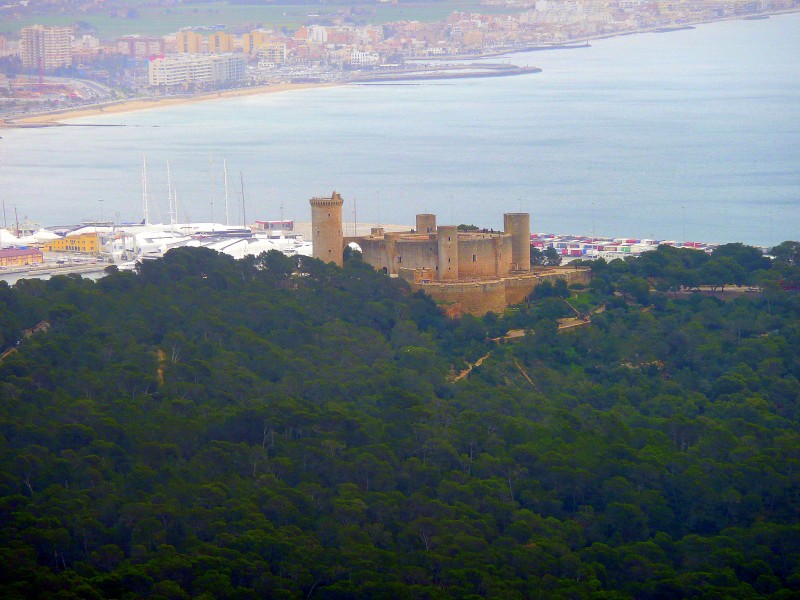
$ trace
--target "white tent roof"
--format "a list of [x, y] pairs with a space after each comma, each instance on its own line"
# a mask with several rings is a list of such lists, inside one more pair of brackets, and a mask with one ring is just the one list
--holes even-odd
[[4, 247], [11, 244], [15, 244], [19, 242], [18, 238], [13, 235], [6, 229], [0, 229], [0, 241]]
[[62, 237], [51, 231], [44, 229], [40, 229], [31, 236], [28, 236], [34, 238], [37, 242], [50, 241]]

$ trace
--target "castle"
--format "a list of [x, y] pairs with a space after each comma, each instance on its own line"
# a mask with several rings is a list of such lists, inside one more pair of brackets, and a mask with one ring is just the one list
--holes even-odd
[[342, 197], [334, 191], [330, 198], [311, 198], [313, 257], [342, 266], [344, 245], [355, 243], [360, 247], [364, 261], [376, 269], [407, 280], [414, 289], [421, 289], [446, 307], [451, 315], [466, 314], [482, 315], [489, 311], [500, 312], [508, 306], [522, 302], [538, 284], [547, 279], [561, 278], [570, 283], [589, 283], [589, 269], [530, 268], [530, 215], [526, 213], [504, 213], [504, 231], [459, 231], [455, 225], [437, 225], [434, 214], [417, 214], [415, 229], [408, 232], [386, 232], [381, 228], [373, 228], [368, 236], [344, 237], [342, 223]]

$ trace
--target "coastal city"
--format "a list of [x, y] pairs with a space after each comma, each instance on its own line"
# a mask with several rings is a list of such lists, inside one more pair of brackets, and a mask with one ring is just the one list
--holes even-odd
[[[485, 1], [470, 11], [455, 11], [438, 20], [408, 20], [381, 22], [376, 7], [397, 3], [376, 2], [298, 15], [296, 26], [271, 27], [262, 23], [180, 25], [177, 9], [179, 2], [162, 2], [137, 9], [127, 3], [79, 2], [82, 18], [70, 24], [44, 24], [36, 21], [39, 15], [52, 14], [55, 7], [74, 10], [74, 2], [4, 1], [0, 5], [0, 119], [8, 124], [25, 117], [97, 105], [103, 106], [133, 100], [217, 93], [221, 91], [290, 84], [387, 81], [407, 79], [504, 76], [538, 72], [537, 67], [521, 67], [491, 60], [506, 53], [528, 50], [584, 47], [594, 39], [636, 32], [667, 32], [704, 22], [733, 18], [759, 19], [771, 13], [794, 11], [800, 6], [799, 0], [763, 0], [720, 2], [619, 0], [614, 2], [590, 0]], [[138, 32], [146, 9], [150, 18], [160, 10], [165, 24], [175, 22], [176, 30], [162, 34]], [[94, 17], [117, 22], [113, 31], [128, 30], [121, 35], [112, 35], [90, 24]]]

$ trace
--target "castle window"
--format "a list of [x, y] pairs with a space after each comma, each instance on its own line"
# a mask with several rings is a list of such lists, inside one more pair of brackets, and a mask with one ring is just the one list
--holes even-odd
[[401, 263], [402, 263], [402, 256], [398, 256], [398, 262]]
[[472, 256], [472, 260], [473, 262], [477, 262], [477, 258], [476, 254], [473, 254]]

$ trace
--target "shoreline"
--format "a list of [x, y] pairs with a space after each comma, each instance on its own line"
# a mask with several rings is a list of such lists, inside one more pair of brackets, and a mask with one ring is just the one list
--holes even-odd
[[[381, 79], [365, 76], [331, 82], [295, 83], [270, 84], [180, 96], [132, 98], [113, 102], [66, 109], [17, 118], [0, 122], [0, 129], [16, 129], [73, 126], [93, 126], [93, 124], [71, 124], [63, 121], [110, 114], [120, 114], [149, 109], [242, 97], [339, 86], [360, 83], [389, 82], [511, 75], [529, 72], [542, 72], [539, 68], [533, 67], [528, 70], [502, 73], [461, 75], [456, 77], [431, 74], [422, 77], [411, 75], [404, 77], [399, 73], [394, 77]], [[591, 41], [648, 33], [663, 33], [691, 29], [697, 26], [726, 21], [762, 19], [777, 16], [800, 13], [800, 9], [768, 11], [754, 15], [727, 17], [662, 27], [623, 31], [580, 38], [552, 46], [519, 48], [482, 54], [447, 57], [449, 61], [477, 60], [538, 50], [577, 49], [590, 46]], [[96, 124], [96, 126], [115, 126], [112, 124]]]
[[[271, 84], [181, 96], [135, 98], [95, 105], [90, 105], [34, 115], [0, 123], [0, 128], [15, 129], [72, 126], [79, 126], [61, 121], [112, 114], [120, 114], [150, 109], [243, 97], [338, 86], [347, 82], [333, 82], [331, 83], [293, 83]], [[103, 126], [113, 126], [104, 123]], [[80, 126], [92, 126], [82, 124]]]

